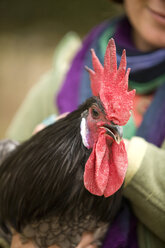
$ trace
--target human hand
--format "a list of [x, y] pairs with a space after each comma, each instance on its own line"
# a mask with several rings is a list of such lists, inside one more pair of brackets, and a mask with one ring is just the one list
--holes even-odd
[[55, 115], [52, 115], [45, 120], [41, 123], [36, 126], [32, 134], [36, 134], [37, 133], [49, 125], [54, 123], [56, 121], [67, 116], [69, 113], [70, 112], [66, 112], [56, 117]]
[[35, 248], [35, 247], [32, 242], [29, 241], [29, 242], [23, 244], [21, 241], [19, 234], [15, 232], [12, 237], [11, 246], [11, 248]]
[[[12, 238], [11, 247], [12, 248], [35, 248], [36, 246], [30, 241], [29, 241], [26, 243], [22, 243], [20, 239], [20, 237], [18, 233], [15, 233]], [[56, 245], [53, 245], [48, 248], [60, 248], [60, 247]]]
[[94, 244], [92, 244], [93, 240], [94, 240], [93, 233], [89, 232], [85, 232], [84, 234], [83, 232], [82, 238], [80, 242], [76, 248], [96, 248], [98, 247]]
[[[93, 240], [93, 233], [87, 232], [82, 235], [82, 238], [80, 242], [76, 248], [97, 248], [96, 245], [92, 244], [91, 244]], [[34, 244], [30, 241], [28, 242], [23, 244], [21, 241], [20, 237], [18, 233], [14, 232], [12, 239], [11, 246], [11, 248], [35, 248]], [[56, 245], [53, 245], [48, 248], [60, 248], [60, 247]]]

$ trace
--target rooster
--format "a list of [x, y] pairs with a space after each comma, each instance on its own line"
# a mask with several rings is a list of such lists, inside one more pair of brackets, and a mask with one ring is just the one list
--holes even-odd
[[16, 148], [11, 154], [2, 164], [0, 168], [0, 225], [7, 231], [16, 230], [20, 235], [22, 242], [26, 242], [30, 240], [39, 248], [45, 248], [55, 244], [60, 247], [71, 248], [77, 246], [84, 231], [94, 232], [95, 242], [101, 244], [106, 232], [108, 225], [111, 223], [120, 207], [121, 199], [121, 192], [127, 167], [127, 156], [122, 136], [122, 126], [126, 124], [130, 116], [130, 112], [132, 108], [135, 91], [128, 91], [128, 84], [129, 68], [126, 72], [126, 60], [125, 49], [123, 52], [119, 68], [117, 69], [115, 41], [111, 39], [108, 44], [105, 54], [104, 67], [101, 64], [94, 51], [91, 51], [94, 70], [86, 68], [89, 72], [93, 96], [89, 99], [77, 109], [35, 135]]

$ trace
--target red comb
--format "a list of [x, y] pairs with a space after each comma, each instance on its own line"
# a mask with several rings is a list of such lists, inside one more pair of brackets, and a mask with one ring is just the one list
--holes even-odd
[[110, 39], [106, 49], [104, 60], [104, 67], [102, 66], [93, 49], [91, 50], [92, 56], [92, 60], [94, 71], [88, 68], [87, 69], [89, 73], [91, 82], [91, 86], [92, 92], [94, 96], [99, 96], [101, 100], [107, 114], [108, 119], [119, 125], [125, 125], [130, 117], [130, 111], [133, 106], [133, 99], [135, 94], [135, 90], [128, 91], [128, 80], [130, 69], [126, 70], [126, 53], [124, 49], [122, 54], [119, 68], [117, 70], [116, 48], [115, 44], [114, 39]]

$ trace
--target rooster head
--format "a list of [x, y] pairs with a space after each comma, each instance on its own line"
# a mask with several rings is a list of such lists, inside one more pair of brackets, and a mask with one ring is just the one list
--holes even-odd
[[117, 70], [116, 48], [114, 40], [110, 38], [105, 54], [104, 63], [104, 67], [102, 66], [93, 49], [91, 51], [94, 71], [86, 67], [89, 73], [91, 82], [91, 87], [93, 95], [93, 101], [88, 110], [83, 112], [81, 124], [81, 134], [83, 143], [88, 149], [92, 149], [91, 154], [85, 166], [84, 179], [84, 184], [87, 190], [96, 195], [108, 197], [113, 194], [122, 186], [126, 172], [128, 163], [127, 160], [127, 155], [122, 137], [122, 126], [126, 124], [130, 117], [133, 104], [133, 100], [136, 90], [128, 91], [128, 78], [130, 69], [126, 69], [126, 53], [124, 49], [119, 67]]

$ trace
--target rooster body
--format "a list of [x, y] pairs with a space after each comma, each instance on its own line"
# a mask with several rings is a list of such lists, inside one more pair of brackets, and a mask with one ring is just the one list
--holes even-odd
[[21, 234], [24, 241], [29, 239], [34, 241], [38, 246], [43, 248], [55, 244], [61, 247], [75, 247], [80, 240], [81, 236], [84, 231], [101, 231], [101, 234], [105, 234], [107, 225], [114, 217], [120, 205], [121, 195], [120, 191], [108, 198], [97, 196], [92, 194], [85, 189], [83, 180], [84, 166], [91, 153], [91, 149], [87, 149], [83, 144], [80, 132], [80, 127], [83, 113], [86, 114], [86, 110], [93, 104], [97, 104], [96, 98], [91, 98], [77, 110], [38, 133], [25, 143], [19, 146], [3, 164], [0, 169], [0, 177], [3, 183], [0, 183], [0, 198], [3, 203], [0, 207], [1, 219], [1, 223], [5, 223], [9, 222], [11, 227]]
[[[114, 218], [120, 206], [121, 200], [121, 192], [125, 170], [123, 164], [127, 162], [125, 149], [121, 139], [122, 133], [119, 121], [113, 111], [110, 117], [107, 113], [107, 107], [105, 103], [105, 97], [102, 92], [102, 95], [95, 94], [77, 109], [62, 119], [49, 126], [18, 147], [2, 164], [0, 168], [0, 222], [2, 227], [7, 230], [15, 229], [20, 235], [23, 242], [30, 240], [39, 248], [45, 248], [54, 244], [60, 247], [73, 248], [79, 243], [83, 232], [88, 231], [93, 232], [97, 244], [103, 240], [108, 226]], [[125, 77], [121, 67], [122, 77], [120, 81]], [[110, 169], [105, 167], [110, 163], [111, 165]], [[114, 41], [111, 41], [112, 44], [114, 49]]]

